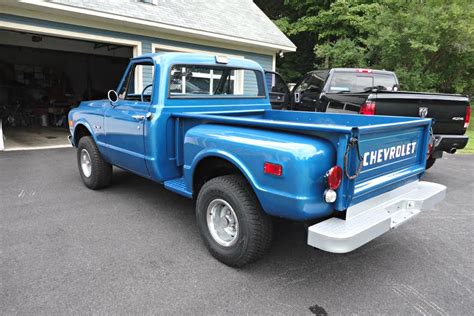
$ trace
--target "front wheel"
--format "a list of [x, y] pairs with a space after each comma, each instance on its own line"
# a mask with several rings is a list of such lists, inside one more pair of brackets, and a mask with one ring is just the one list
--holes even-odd
[[88, 136], [83, 136], [80, 140], [77, 147], [77, 161], [81, 177], [84, 184], [89, 188], [94, 190], [104, 188], [110, 184], [112, 177], [112, 165], [106, 162], [103, 158], [92, 137]]
[[259, 259], [269, 250], [272, 239], [272, 219], [262, 211], [258, 200], [246, 181], [241, 175], [228, 175], [215, 178], [205, 183], [198, 195], [196, 209], [197, 224], [205, 245], [213, 256], [220, 261], [230, 266], [239, 267]]

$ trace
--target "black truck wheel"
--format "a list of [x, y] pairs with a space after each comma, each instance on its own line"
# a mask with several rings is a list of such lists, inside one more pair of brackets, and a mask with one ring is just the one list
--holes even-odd
[[427, 159], [426, 164], [426, 168], [427, 170], [431, 168], [434, 164], [436, 160], [436, 158], [431, 158], [431, 157]]
[[94, 190], [104, 188], [110, 184], [112, 177], [112, 165], [106, 162], [100, 153], [92, 137], [88, 136], [83, 136], [80, 140], [77, 147], [77, 161], [81, 177], [84, 184], [89, 188]]
[[220, 261], [230, 266], [239, 267], [259, 259], [269, 250], [272, 239], [272, 222], [270, 217], [264, 214], [254, 193], [242, 176], [236, 175], [228, 175], [212, 179], [204, 184], [198, 195], [196, 209], [197, 224], [204, 242], [211, 254]]

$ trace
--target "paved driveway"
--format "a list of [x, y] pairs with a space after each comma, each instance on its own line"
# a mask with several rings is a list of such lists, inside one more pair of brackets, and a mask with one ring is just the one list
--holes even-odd
[[278, 235], [270, 252], [264, 260], [240, 270], [230, 268], [212, 259], [202, 244], [195, 224], [193, 202], [166, 191], [159, 185], [122, 171], [115, 170], [113, 186], [100, 192], [90, 191], [83, 186], [78, 176], [73, 148], [41, 151], [0, 153], [0, 314], [13, 313], [27, 314], [75, 313], [242, 314], [302, 314], [325, 310], [330, 314], [392, 314], [453, 315], [470, 314], [474, 306], [473, 293], [474, 181], [474, 156], [458, 155], [439, 161], [424, 179], [448, 185], [448, 198], [435, 209], [421, 214], [410, 222], [349, 254], [341, 255], [326, 253], [306, 246], [305, 228], [299, 225], [286, 225]]

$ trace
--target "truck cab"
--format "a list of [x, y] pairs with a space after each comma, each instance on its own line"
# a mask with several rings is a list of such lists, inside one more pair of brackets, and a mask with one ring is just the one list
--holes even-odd
[[[350, 252], [385, 232], [405, 222], [425, 208], [429, 208], [444, 197], [445, 189], [442, 185], [420, 181], [424, 172], [430, 137], [431, 120], [419, 118], [347, 115], [324, 113], [309, 113], [271, 110], [269, 83], [261, 66], [250, 60], [198, 54], [165, 53], [144, 55], [131, 60], [116, 90], [109, 91], [108, 99], [83, 102], [69, 113], [70, 138], [77, 151], [77, 161], [80, 177], [86, 186], [95, 190], [107, 187], [113, 175], [113, 165], [163, 184], [166, 189], [195, 200], [197, 225], [204, 243], [214, 257], [230, 266], [241, 266], [261, 258], [272, 244], [272, 219], [277, 217], [313, 223], [308, 230], [308, 244], [330, 252]], [[151, 73], [151, 82], [139, 83], [135, 74]]]

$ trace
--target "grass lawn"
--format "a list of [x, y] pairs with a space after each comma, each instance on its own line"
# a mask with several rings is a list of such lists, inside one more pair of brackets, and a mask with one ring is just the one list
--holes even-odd
[[[466, 130], [466, 134], [469, 138], [468, 144], [466, 146], [463, 150], [459, 151], [459, 153], [469, 153], [473, 154], [474, 152], [474, 125], [471, 117], [471, 122], [467, 131]], [[472, 114], [474, 109], [471, 105], [471, 112]]]

